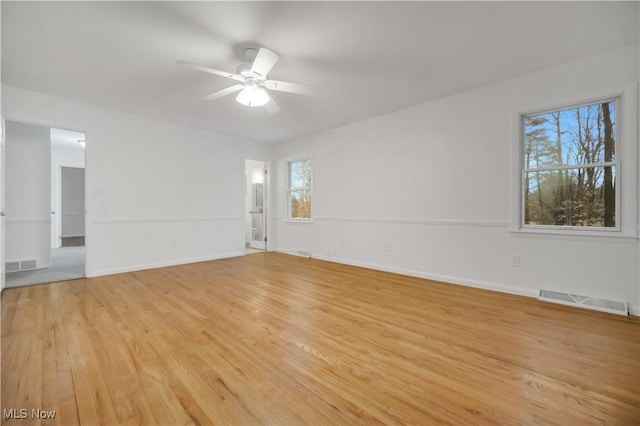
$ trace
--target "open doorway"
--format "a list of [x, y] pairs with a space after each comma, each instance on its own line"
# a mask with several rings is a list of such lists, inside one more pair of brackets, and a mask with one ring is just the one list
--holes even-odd
[[59, 230], [58, 247], [84, 247], [85, 235], [85, 225], [84, 216], [85, 204], [84, 195], [85, 171], [83, 167], [74, 167], [60, 166], [59, 171], [60, 177], [56, 176], [56, 189], [59, 195], [59, 213], [60, 221], [56, 222], [60, 229]]
[[247, 254], [254, 253], [266, 250], [267, 246], [267, 212], [266, 205], [267, 165], [265, 162], [247, 159], [245, 162], [245, 179], [246, 183], [245, 210], [245, 245]]
[[[85, 137], [83, 133], [17, 122], [7, 121], [5, 144], [5, 204], [6, 216], [5, 281], [7, 287], [11, 287], [68, 280], [85, 277], [84, 223], [85, 219], [84, 196]], [[63, 243], [66, 231], [75, 240], [69, 248]]]

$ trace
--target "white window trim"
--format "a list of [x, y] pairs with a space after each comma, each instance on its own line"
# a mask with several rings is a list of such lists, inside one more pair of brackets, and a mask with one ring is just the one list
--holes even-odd
[[[314, 162], [311, 155], [299, 157], [291, 158], [285, 160], [286, 176], [286, 204], [285, 208], [286, 216], [283, 222], [290, 224], [296, 224], [309, 225], [314, 223], [313, 218], [314, 194], [313, 182], [314, 170]], [[311, 182], [310, 186], [311, 198], [311, 217], [307, 219], [301, 218], [291, 218], [291, 193], [292, 192], [290, 184], [291, 176], [291, 163], [306, 161], [310, 161], [311, 167]]]
[[[629, 209], [630, 204], [637, 205], [637, 196], [626, 188], [633, 190], [632, 185], [628, 184], [629, 177], [635, 173], [638, 166], [635, 157], [638, 153], [631, 149], [627, 153], [625, 147], [634, 142], [627, 140], [627, 133], [634, 134], [628, 126], [633, 124], [633, 119], [627, 124], [627, 118], [638, 112], [633, 104], [635, 97], [631, 93], [637, 92], [637, 88], [630, 88], [626, 90], [611, 90], [590, 96], [560, 102], [555, 105], [543, 105], [532, 108], [524, 108], [512, 112], [513, 134], [513, 140], [518, 142], [512, 145], [512, 225], [510, 231], [514, 235], [518, 234], [542, 237], [546, 236], [567, 237], [575, 237], [582, 240], [586, 237], [593, 237], [597, 240], [604, 238], [615, 240], [638, 240], [640, 230], [637, 223], [637, 213], [633, 208]], [[616, 100], [616, 121], [615, 160], [616, 174], [618, 181], [616, 185], [616, 226], [611, 228], [600, 227], [596, 228], [565, 226], [539, 225], [524, 225], [524, 201], [523, 160], [524, 128], [522, 123], [525, 116], [565, 109], [585, 105], [596, 104], [608, 100]]]
[[[563, 105], [562, 107], [547, 108], [537, 111], [520, 114], [519, 162], [520, 174], [520, 201], [521, 205], [519, 217], [519, 229], [523, 231], [535, 230], [552, 233], [573, 233], [589, 235], [594, 234], [610, 235], [621, 232], [621, 214], [620, 207], [621, 191], [621, 160], [619, 155], [621, 144], [621, 131], [622, 127], [620, 117], [622, 100], [620, 95]], [[525, 139], [524, 132], [524, 118], [528, 116], [593, 105], [611, 101], [615, 102], [616, 107], [615, 132], [615, 161], [603, 163], [567, 165], [560, 165], [556, 167], [544, 167], [525, 170], [531, 171], [562, 170], [581, 168], [592, 168], [606, 166], [615, 166], [617, 182], [616, 187], [615, 202], [616, 214], [614, 227], [594, 227], [551, 225], [524, 225], [524, 173], [525, 169], [523, 155]]]
[[283, 223], [287, 224], [300, 225], [311, 225], [315, 223], [313, 219], [285, 219], [284, 218]]

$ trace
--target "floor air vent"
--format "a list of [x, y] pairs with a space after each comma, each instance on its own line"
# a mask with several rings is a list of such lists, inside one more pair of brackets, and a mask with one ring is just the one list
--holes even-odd
[[586, 296], [566, 293], [557, 291], [546, 290], [540, 289], [538, 300], [541, 300], [566, 305], [573, 306], [622, 315], [628, 315], [628, 307], [626, 302], [595, 298]]

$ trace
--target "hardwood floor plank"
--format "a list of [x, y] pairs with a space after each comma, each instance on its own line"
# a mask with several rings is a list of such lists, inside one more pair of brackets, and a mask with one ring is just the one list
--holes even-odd
[[640, 320], [558, 306], [531, 299], [360, 268], [273, 253], [260, 253], [248, 256], [103, 277], [4, 290], [2, 297], [2, 408], [57, 410], [55, 420], [2, 418], [5, 425], [139, 424], [194, 425], [217, 424], [444, 424], [640, 425]]

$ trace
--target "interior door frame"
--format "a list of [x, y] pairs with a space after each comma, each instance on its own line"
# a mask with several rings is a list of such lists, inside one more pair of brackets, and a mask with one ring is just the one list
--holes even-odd
[[[2, 129], [4, 138], [5, 127], [4, 122], [11, 121], [44, 127], [63, 129], [73, 131], [80, 133], [84, 133], [86, 143], [84, 151], [85, 164], [85, 255], [84, 276], [89, 277], [90, 254], [91, 252], [90, 224], [91, 210], [88, 206], [90, 200], [89, 195], [90, 167], [88, 167], [90, 157], [88, 145], [89, 137], [89, 133], [80, 125], [43, 120], [34, 120], [30, 118], [11, 115], [7, 115], [3, 117], [3, 124]], [[6, 250], [6, 233], [3, 227], [0, 237], [0, 244], [2, 248], [0, 256], [2, 262], [1, 273], [3, 290], [5, 283], [5, 277], [4, 258]], [[0, 198], [2, 202], [2, 209], [4, 209], [5, 179], [4, 154], [3, 157], [0, 172], [1, 191]], [[4, 215], [0, 223], [4, 226]]]
[[[271, 206], [270, 201], [270, 184], [271, 166], [269, 161], [262, 159], [250, 158], [248, 157], [243, 160], [243, 164], [242, 168], [244, 177], [243, 181], [245, 190], [249, 187], [247, 181], [250, 177], [247, 176], [247, 160], [262, 163], [263, 171], [263, 205], [262, 220], [264, 239], [264, 250], [269, 251], [269, 241], [270, 239], [268, 221]], [[243, 242], [247, 231], [247, 222], [243, 219]], [[244, 212], [247, 208], [244, 197], [242, 209], [244, 219]]]
[[62, 242], [61, 237], [62, 233], [61, 229], [62, 227], [61, 222], [61, 210], [62, 186], [61, 182], [62, 166], [58, 164], [55, 164], [54, 177], [54, 181], [53, 185], [54, 189], [53, 200], [54, 204], [52, 207], [52, 211], [54, 211], [52, 231], [53, 235], [52, 248], [58, 248], [62, 247]]
[[[55, 189], [54, 202], [54, 209], [55, 213], [53, 230], [54, 234], [54, 240], [57, 247], [53, 248], [58, 248], [62, 247], [62, 213], [63, 215], [62, 206], [62, 193], [63, 189], [62, 180], [62, 168], [86, 169], [82, 167], [68, 166], [59, 164], [55, 164], [55, 180], [54, 185]], [[86, 233], [86, 213], [83, 219], [85, 222], [84, 227]], [[86, 183], [86, 176], [85, 178], [85, 185]], [[85, 207], [86, 205], [86, 199], [85, 201]]]
[[0, 291], [5, 290], [5, 259], [6, 237], [5, 214], [5, 133], [6, 125], [4, 116], [0, 116]]

